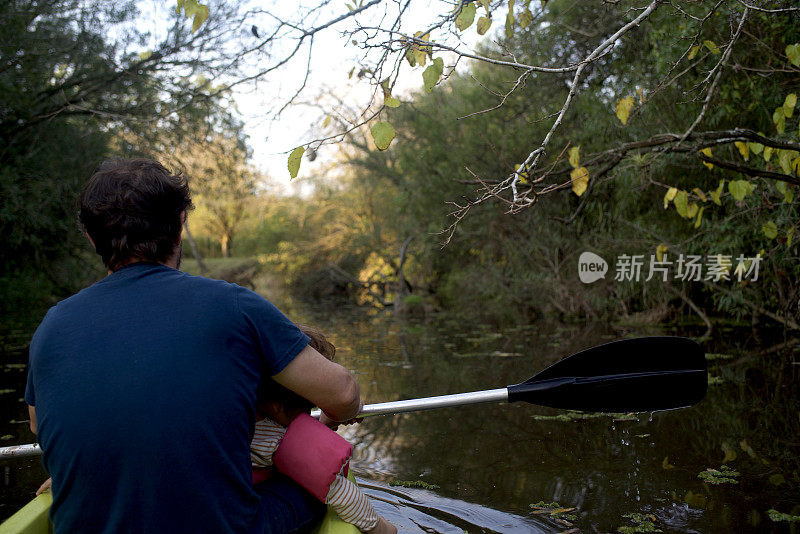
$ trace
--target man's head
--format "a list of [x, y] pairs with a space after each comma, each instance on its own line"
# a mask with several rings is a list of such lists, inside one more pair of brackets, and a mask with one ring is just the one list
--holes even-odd
[[143, 159], [117, 159], [104, 162], [84, 187], [79, 198], [79, 220], [110, 272], [132, 261], [152, 261], [165, 264], [175, 254], [180, 242], [180, 236], [185, 212], [193, 207], [187, 182], [180, 174], [173, 174], [155, 160]]

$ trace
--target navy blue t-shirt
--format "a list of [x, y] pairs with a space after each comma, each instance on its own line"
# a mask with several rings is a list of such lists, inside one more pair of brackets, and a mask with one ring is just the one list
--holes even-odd
[[252, 488], [249, 449], [255, 414], [256, 389], [262, 375], [277, 375], [307, 344], [309, 339], [265, 298], [234, 284], [191, 276], [160, 264], [138, 263], [126, 266], [50, 309], [31, 342], [26, 402], [35, 407], [44, 465], [53, 478], [53, 505], [50, 512], [57, 532], [160, 533], [175, 532], [244, 533], [256, 515], [259, 498]]

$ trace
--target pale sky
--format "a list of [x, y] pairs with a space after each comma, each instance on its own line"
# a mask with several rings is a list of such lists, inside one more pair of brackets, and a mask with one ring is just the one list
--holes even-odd
[[[347, 77], [363, 52], [339, 32], [355, 27], [349, 18], [316, 35], [310, 65], [310, 74], [304, 90], [293, 105], [285, 108], [277, 120], [271, 120], [271, 111], [275, 110], [275, 102], [285, 102], [301, 85], [306, 70], [307, 46], [288, 64], [256, 83], [237, 86], [234, 93], [238, 111], [254, 154], [252, 163], [271, 177], [270, 182], [288, 191], [302, 188], [303, 177], [307, 177], [333, 160], [335, 146], [323, 147], [314, 163], [304, 157], [296, 184], [291, 184], [287, 166], [288, 152], [317, 138], [325, 112], [312, 106], [320, 104], [319, 95], [326, 91], [332, 91], [351, 107], [363, 110], [369, 102], [375, 88], [366, 81]], [[452, 3], [441, 0], [413, 3], [405, 14], [401, 31], [409, 34], [430, 26], [438, 15], [452, 11]], [[174, 9], [174, 1], [166, 3], [155, 1], [150, 4], [140, 3], [142, 24], [152, 25], [153, 43], [165, 31], [170, 18], [167, 9]], [[422, 67], [411, 68], [405, 60], [393, 94], [402, 100], [409, 92], [422, 90]], [[397, 3], [388, 1], [359, 15], [359, 21], [364, 25], [380, 25], [384, 9], [389, 13], [385, 20], [397, 11]], [[489, 37], [501, 26], [499, 14], [493, 14], [494, 25], [485, 37], [478, 36], [474, 25], [458, 35], [470, 51], [480, 39]], [[346, 0], [331, 2], [326, 13], [319, 13], [320, 21], [327, 21], [346, 12]], [[459, 39], [440, 30], [431, 36], [435, 40], [457, 47]], [[272, 2], [269, 8], [297, 10], [297, 2]], [[445, 74], [454, 61], [454, 55], [449, 53], [435, 53], [445, 59]], [[276, 58], [283, 47], [279, 45], [274, 54]], [[484, 13], [481, 7], [474, 20]], [[288, 41], [285, 46], [294, 46], [294, 41]], [[458, 70], [465, 67], [467, 63], [461, 62]], [[192, 21], [186, 19], [187, 27]]]

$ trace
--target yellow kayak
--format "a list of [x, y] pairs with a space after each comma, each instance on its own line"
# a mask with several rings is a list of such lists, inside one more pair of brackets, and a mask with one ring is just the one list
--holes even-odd
[[[52, 495], [49, 491], [36, 497], [11, 517], [0, 525], [0, 534], [52, 534], [53, 527], [49, 520], [48, 514], [52, 501]], [[319, 526], [314, 530], [314, 534], [359, 534], [358, 529], [352, 525], [341, 520], [332, 509], [328, 508], [326, 515]]]

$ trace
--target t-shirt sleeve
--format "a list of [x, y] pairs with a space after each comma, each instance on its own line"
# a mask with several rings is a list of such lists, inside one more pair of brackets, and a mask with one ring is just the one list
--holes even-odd
[[26, 404], [30, 406], [35, 406], [35, 394], [33, 382], [33, 370], [29, 360], [27, 380], [25, 392], [24, 397]]
[[35, 406], [36, 402], [34, 383], [34, 368], [35, 370], [34, 360], [38, 357], [39, 347], [39, 336], [42, 336], [41, 329], [46, 328], [45, 323], [53, 308], [51, 308], [45, 316], [34, 334], [30, 345], [29, 352], [28, 370], [26, 386], [24, 397], [26, 404], [30, 406]]
[[263, 297], [248, 289], [236, 286], [239, 309], [252, 330], [255, 340], [263, 355], [265, 364], [269, 374], [273, 376], [282, 371], [308, 344], [311, 339], [272, 304]]

